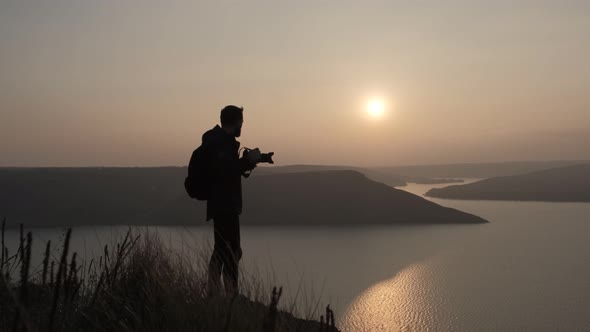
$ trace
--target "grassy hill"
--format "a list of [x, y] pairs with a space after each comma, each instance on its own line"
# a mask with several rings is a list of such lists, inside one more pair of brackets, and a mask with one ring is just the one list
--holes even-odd
[[[69, 245], [73, 230], [68, 230], [57, 244], [50, 241], [41, 244], [46, 248], [42, 266], [31, 264], [32, 232], [25, 233], [21, 227], [20, 243], [18, 249], [4, 247], [4, 240], [0, 245], [0, 251], [12, 255], [0, 255], [0, 331], [95, 331], [148, 332], [152, 331], [263, 332], [296, 331], [339, 332], [335, 326], [334, 313], [328, 306], [323, 317], [319, 308], [311, 308], [311, 317], [301, 318], [293, 311], [294, 303], [279, 303], [283, 288], [267, 287], [264, 280], [255, 275], [241, 276], [240, 294], [228, 294], [222, 290], [210, 291], [207, 286], [209, 252], [183, 252], [170, 250], [163, 245], [157, 234], [147, 232], [137, 233], [130, 230], [125, 237], [116, 243], [104, 246], [104, 254], [96, 257], [84, 257], [70, 251]], [[0, 238], [4, 239], [4, 221]]]

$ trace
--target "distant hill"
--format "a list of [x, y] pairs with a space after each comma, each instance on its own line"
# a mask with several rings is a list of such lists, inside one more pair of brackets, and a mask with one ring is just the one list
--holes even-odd
[[[205, 217], [205, 203], [190, 199], [184, 191], [183, 181], [187, 171], [185, 167], [164, 167], [160, 168], [38, 168], [26, 169], [18, 168], [0, 169], [0, 217], [6, 216], [11, 224], [24, 223], [29, 226], [96, 225], [126, 224], [131, 225], [203, 225]], [[371, 180], [358, 172], [345, 170], [274, 174], [255, 174], [250, 178], [244, 180], [244, 212], [242, 218], [242, 224], [279, 225], [332, 225], [414, 223], [480, 223], [485, 221], [479, 217], [441, 206], [414, 195]]]
[[535, 161], [513, 162], [483, 163], [471, 163], [432, 165], [399, 166], [371, 168], [368, 170], [390, 174], [401, 174], [408, 176], [434, 178], [485, 178], [523, 174], [536, 171], [579, 164], [590, 163], [590, 161], [573, 161]]
[[350, 166], [307, 165], [287, 165], [289, 166], [259, 167], [257, 170], [257, 174], [273, 174], [294, 173], [319, 171], [350, 170], [357, 171], [365, 175], [370, 179], [379, 182], [381, 182], [394, 187], [405, 186], [409, 183], [428, 184], [453, 183], [462, 183], [463, 179], [432, 178], [421, 176], [411, 176], [394, 173], [387, 171], [382, 171], [373, 169]]
[[582, 164], [534, 172], [522, 175], [499, 177], [492, 178], [464, 185], [448, 187], [430, 190], [426, 195], [432, 197], [458, 199], [497, 200], [536, 201], [571, 202], [590, 202], [590, 164]]
[[[481, 223], [486, 221], [476, 216], [453, 209], [443, 207], [423, 198], [369, 179], [361, 173], [354, 171], [328, 171], [320, 172], [290, 173], [255, 177], [252, 182], [248, 182], [245, 187], [245, 207], [244, 220], [248, 223], [256, 223], [260, 220], [269, 220], [273, 223], [283, 224], [363, 224], [422, 223]], [[252, 211], [263, 211], [260, 217]]]

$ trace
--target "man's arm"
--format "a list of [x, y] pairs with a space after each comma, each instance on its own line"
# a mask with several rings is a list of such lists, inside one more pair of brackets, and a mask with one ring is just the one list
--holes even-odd
[[217, 178], [221, 180], [229, 175], [241, 175], [243, 176], [249, 171], [256, 167], [256, 163], [251, 161], [251, 158], [241, 157], [243, 158], [236, 158], [235, 151], [223, 147], [219, 147], [212, 146], [210, 150], [211, 164], [212, 171], [217, 175]]
[[244, 151], [244, 155], [239, 160], [239, 161], [241, 165], [242, 172], [241, 173], [244, 177], [248, 177], [251, 173], [245, 173], [254, 169], [261, 158], [261, 154], [259, 149], [257, 147], [256, 149], [248, 150], [248, 151], [247, 155]]
[[246, 172], [253, 170], [256, 167], [256, 163], [251, 162], [249, 159], [243, 156], [238, 161], [239, 165], [240, 173], [242, 176], [246, 176]]

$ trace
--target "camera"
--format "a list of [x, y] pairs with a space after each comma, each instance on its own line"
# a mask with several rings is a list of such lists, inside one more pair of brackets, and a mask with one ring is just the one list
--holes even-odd
[[[274, 160], [273, 162], [272, 157], [274, 154], [274, 152], [271, 152], [267, 153], [260, 153], [260, 161], [259, 159], [258, 163], [265, 163], [274, 164]], [[248, 154], [251, 149], [247, 148], [244, 148], [243, 155], [243, 157], [248, 158]]]

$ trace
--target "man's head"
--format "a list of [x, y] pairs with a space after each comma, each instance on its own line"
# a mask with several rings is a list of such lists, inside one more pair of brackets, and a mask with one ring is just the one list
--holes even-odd
[[220, 116], [222, 128], [228, 133], [236, 137], [240, 137], [243, 120], [243, 108], [232, 105], [228, 105], [221, 110], [221, 114]]

